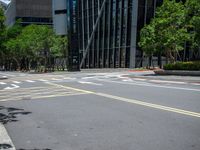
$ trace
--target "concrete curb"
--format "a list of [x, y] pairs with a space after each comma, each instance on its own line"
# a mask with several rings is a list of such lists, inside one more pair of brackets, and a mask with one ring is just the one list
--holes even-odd
[[13, 143], [12, 142], [12, 141], [7, 132], [3, 124], [0, 123], [0, 149], [3, 150], [16, 150], [16, 149]]
[[200, 71], [191, 71], [177, 70], [155, 70], [154, 73], [158, 75], [172, 75], [187, 76], [200, 76]]

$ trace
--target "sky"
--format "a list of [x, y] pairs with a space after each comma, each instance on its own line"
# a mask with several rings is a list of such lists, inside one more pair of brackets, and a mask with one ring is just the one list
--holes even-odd
[[11, 0], [0, 0], [2, 2], [6, 4], [9, 4]]

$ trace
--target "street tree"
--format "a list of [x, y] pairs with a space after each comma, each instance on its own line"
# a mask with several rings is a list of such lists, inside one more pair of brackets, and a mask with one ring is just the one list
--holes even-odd
[[4, 51], [3, 42], [5, 41], [6, 33], [6, 28], [4, 23], [5, 21], [5, 17], [3, 8], [0, 6], [0, 61], [1, 59], [0, 63], [4, 63], [4, 60], [3, 62], [4, 58], [5, 54], [4, 56]]
[[157, 53], [161, 54], [165, 54], [170, 60], [174, 62], [175, 61], [177, 56], [179, 56], [179, 51], [183, 50], [185, 41], [189, 40], [190, 39], [190, 35], [187, 30], [187, 28], [185, 24], [186, 17], [186, 13], [184, 5], [182, 2], [177, 2], [174, 0], [164, 0], [162, 6], [158, 8], [157, 8], [155, 16], [151, 21], [149, 25], [146, 25], [142, 30], [141, 29], [139, 46], [144, 50], [144, 52], [151, 55]]
[[187, 14], [187, 20], [188, 20], [187, 24], [189, 28], [192, 35], [192, 42], [191, 40], [192, 47], [191, 47], [194, 54], [194, 57], [199, 58], [200, 56], [200, 0], [187, 0], [185, 5]]

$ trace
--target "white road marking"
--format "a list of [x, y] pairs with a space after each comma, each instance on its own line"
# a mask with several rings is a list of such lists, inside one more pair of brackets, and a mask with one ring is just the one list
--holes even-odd
[[22, 82], [16, 81], [11, 81], [16, 84], [18, 84]]
[[200, 86], [200, 83], [192, 83], [192, 85], [195, 85]]
[[62, 80], [63, 79], [51, 78], [51, 80], [58, 81]]
[[82, 84], [86, 84], [95, 85], [102, 86], [102, 84], [98, 83], [91, 82], [81, 81], [77, 81]]
[[123, 80], [121, 81], [129, 82], [134, 80], [131, 79], [127, 79], [129, 78]]
[[150, 80], [148, 81], [159, 83], [168, 83], [181, 84], [188, 84], [185, 82], [178, 81], [174, 81], [160, 80]]
[[7, 144], [12, 148], [8, 148], [8, 150], [16, 150], [16, 149], [13, 143], [6, 130], [4, 126], [2, 126], [4, 125], [0, 123], [0, 144]]
[[49, 80], [39, 79], [39, 81], [46, 82]]
[[63, 79], [68, 80], [76, 80], [78, 78], [66, 77]]
[[138, 78], [134, 78], [134, 80], [139, 81], [146, 81], [146, 79]]
[[7, 76], [3, 76], [3, 78], [7, 78]]
[[84, 80], [96, 78], [96, 76], [91, 76], [93, 77], [83, 77], [82, 79]]
[[20, 86], [13, 84], [10, 85], [13, 87], [7, 87], [3, 89], [6, 90], [10, 90], [15, 89], [20, 87]]
[[32, 83], [36, 82], [31, 80], [26, 80], [26, 82]]
[[125, 84], [134, 85], [142, 86], [153, 87], [160, 88], [175, 89], [180, 90], [195, 91], [200, 92], [200, 89], [188, 88], [177, 87], [167, 86], [158, 85], [143, 83], [136, 83], [130, 82], [132, 83], [128, 82], [124, 82], [116, 81], [111, 81], [100, 79], [96, 79], [96, 80], [105, 82], [109, 82], [121, 84]]
[[146, 81], [147, 79], [135, 78], [132, 80], [141, 81]]
[[6, 85], [6, 83], [2, 82], [0, 82], [0, 85]]

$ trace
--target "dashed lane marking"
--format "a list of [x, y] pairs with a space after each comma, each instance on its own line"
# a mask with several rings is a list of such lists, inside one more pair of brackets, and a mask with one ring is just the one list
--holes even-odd
[[72, 89], [78, 91], [84, 92], [89, 94], [93, 94], [99, 96], [120, 101], [131, 103], [133, 104], [142, 106], [155, 109], [165, 111], [171, 112], [184, 115], [194, 117], [200, 118], [200, 113], [189, 111], [185, 110], [172, 107], [161, 105], [159, 105], [157, 104], [144, 102], [139, 100], [126, 98], [113, 95], [102, 93], [95, 92], [86, 90], [78, 89], [79, 88], [74, 88], [67, 86], [65, 86], [53, 83], [46, 83], [48, 84], [67, 89]]

